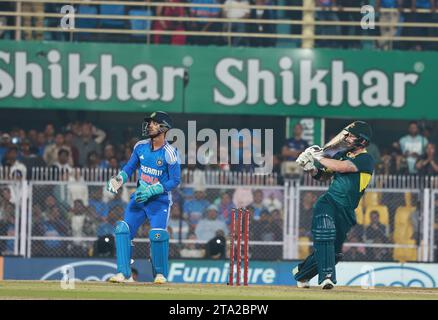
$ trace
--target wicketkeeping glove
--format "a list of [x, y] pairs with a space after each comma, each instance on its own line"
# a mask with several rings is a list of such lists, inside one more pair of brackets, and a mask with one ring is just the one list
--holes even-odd
[[163, 186], [159, 183], [153, 184], [154, 185], [149, 185], [145, 182], [141, 180], [140, 179], [140, 184], [135, 193], [135, 201], [138, 203], [146, 202], [150, 197], [160, 194], [164, 192], [164, 190]]
[[111, 177], [111, 178], [107, 183], [106, 187], [107, 191], [108, 191], [114, 194], [117, 194], [118, 191], [122, 186], [128, 179], [128, 178], [127, 174], [123, 171], [122, 171], [118, 173], [118, 175]]

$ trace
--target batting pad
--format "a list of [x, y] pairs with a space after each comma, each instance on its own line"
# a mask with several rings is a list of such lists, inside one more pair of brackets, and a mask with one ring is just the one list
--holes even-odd
[[168, 278], [168, 265], [169, 243], [169, 235], [167, 231], [163, 229], [151, 229], [149, 233], [150, 243], [150, 254], [154, 276], [157, 274], [161, 274], [165, 277]]
[[130, 230], [128, 224], [124, 221], [117, 221], [115, 229], [116, 246], [117, 264], [117, 272], [123, 274], [127, 279], [131, 277], [131, 267], [130, 269], [131, 251]]
[[317, 264], [318, 272], [319, 276], [318, 281], [319, 285], [326, 277], [330, 277], [334, 283], [336, 283], [335, 264], [335, 253], [334, 242], [336, 238], [336, 230], [333, 218], [328, 215], [315, 216], [315, 222], [312, 231], [314, 242], [314, 253]]

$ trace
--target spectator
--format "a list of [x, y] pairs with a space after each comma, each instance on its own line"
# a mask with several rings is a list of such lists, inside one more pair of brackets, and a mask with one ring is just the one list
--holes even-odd
[[71, 174], [73, 174], [73, 168], [69, 163], [70, 155], [68, 150], [66, 149], [61, 148], [58, 152], [57, 159], [58, 160], [54, 162], [52, 167], [54, 171], [54, 176], [59, 178], [60, 180], [64, 181], [68, 181]]
[[[4, 11], [15, 12], [16, 10], [16, 3], [12, 2], [1, 2], [0, 5], [0, 11]], [[13, 26], [15, 26], [15, 20], [14, 16], [3, 16], [1, 17], [0, 18], [0, 25]], [[0, 39], [13, 39], [13, 32], [15, 31], [0, 30]], [[1, 162], [1, 158], [0, 156], [0, 160]]]
[[82, 167], [86, 165], [89, 154], [93, 152], [99, 155], [100, 147], [97, 142], [93, 139], [92, 130], [92, 126], [88, 124], [84, 124], [82, 127], [81, 137], [75, 137], [74, 144], [79, 151], [79, 155], [78, 164]]
[[226, 242], [225, 235], [223, 231], [224, 230], [218, 230], [216, 233], [215, 237], [208, 241], [206, 245], [206, 254], [205, 258], [210, 259], [225, 259], [226, 257]]
[[49, 145], [55, 142], [55, 129], [53, 124], [51, 123], [50, 123], [46, 125], [44, 132], [45, 140], [47, 145]]
[[32, 212], [31, 210], [32, 220], [32, 236], [43, 236], [45, 231], [44, 226], [44, 219], [40, 204], [34, 203], [32, 206]]
[[304, 193], [302, 202], [301, 203], [300, 213], [299, 226], [299, 235], [306, 237], [311, 237], [311, 230], [313, 211], [313, 207], [317, 199], [317, 195], [313, 192], [309, 191]]
[[104, 149], [103, 158], [101, 162], [100, 163], [99, 167], [105, 169], [110, 168], [110, 163], [111, 159], [115, 157], [115, 153], [114, 146], [110, 144], [107, 144]]
[[[275, 24], [265, 23], [260, 23], [252, 23], [248, 24], [249, 31], [253, 33], [264, 34], [276, 34], [276, 28]], [[252, 8], [250, 14], [250, 19], [265, 20], [269, 20], [271, 21], [276, 19], [276, 15], [274, 10], [268, 9], [256, 9]], [[276, 42], [275, 38], [270, 37], [262, 38], [255, 37], [251, 37], [249, 40], [251, 46], [256, 47], [274, 47]], [[253, 4], [259, 6], [269, 6], [273, 5], [272, 0], [252, 0]]]
[[[380, 17], [378, 19], [379, 23], [390, 23], [395, 24], [401, 21], [402, 17], [403, 4], [403, 0], [376, 0], [376, 11]], [[387, 38], [396, 36], [401, 31], [400, 28], [394, 25], [395, 26], [381, 26], [379, 27], [381, 39], [377, 40], [377, 48], [384, 50], [392, 50], [393, 46], [392, 40], [388, 40]], [[396, 10], [382, 12], [380, 8], [389, 9], [398, 9]]]
[[[362, 0], [337, 0], [336, 2], [338, 6], [339, 11], [338, 15], [341, 22], [353, 22], [357, 23], [353, 26], [341, 26], [341, 34], [344, 36], [351, 36], [349, 35], [357, 36], [361, 36], [361, 28], [358, 22], [362, 21], [362, 17], [360, 9], [365, 2]], [[342, 40], [343, 48], [353, 48], [360, 49], [361, 45], [360, 40]], [[344, 8], [354, 8], [358, 11], [345, 11]]]
[[[44, 17], [40, 15], [44, 13], [44, 2], [22, 2], [21, 7], [22, 12], [40, 14], [33, 16], [32, 15], [26, 16], [28, 15], [22, 17], [24, 27], [33, 27], [44, 28]], [[25, 40], [36, 40], [40, 41], [43, 40], [43, 32], [39, 30], [38, 31], [27, 30], [23, 31]]]
[[231, 216], [233, 208], [237, 207], [231, 199], [231, 196], [229, 192], [225, 191], [221, 192], [220, 201], [217, 205], [218, 207], [219, 218], [226, 222], [227, 226], [231, 221]]
[[105, 217], [107, 216], [109, 211], [108, 206], [102, 199], [103, 197], [103, 191], [102, 187], [98, 186], [96, 187], [90, 187], [90, 197], [88, 203], [89, 206], [94, 208], [99, 218]]
[[25, 165], [27, 173], [26, 179], [30, 180], [32, 177], [32, 172], [34, 168], [42, 168], [46, 166], [46, 164], [42, 157], [37, 154], [38, 152], [37, 148], [33, 147], [32, 148], [30, 142], [28, 139], [24, 139], [21, 144], [21, 162]]
[[[125, 208], [127, 204], [123, 199], [123, 192], [118, 192], [117, 194], [113, 195], [111, 195], [112, 197], [107, 203], [108, 210], [112, 210], [112, 208], [116, 207], [120, 207]], [[103, 195], [102, 198], [103, 200]]]
[[[183, 258], [204, 258], [205, 256], [205, 250], [201, 248], [202, 247], [198, 244], [194, 243], [185, 243], [183, 247], [180, 252], [180, 257]], [[195, 233], [192, 232], [188, 234], [188, 240], [193, 241], [193, 242], [197, 240], [197, 237]]]
[[195, 231], [197, 238], [203, 241], [208, 241], [215, 237], [217, 231], [222, 230], [227, 235], [227, 227], [225, 223], [218, 218], [218, 208], [214, 205], [210, 205], [207, 209], [206, 214], [206, 218], [201, 219], [197, 225]]
[[68, 203], [69, 207], [73, 206], [73, 202], [78, 199], [82, 200], [85, 206], [88, 206], [88, 187], [85, 183], [84, 179], [81, 175], [81, 172], [78, 170], [73, 170], [72, 174], [68, 174], [68, 183], [60, 186], [65, 187], [65, 190], [62, 190], [62, 194], [64, 195], [59, 198]]
[[64, 149], [65, 149], [69, 152], [69, 157], [68, 161], [71, 166], [73, 165], [73, 160], [70, 156], [72, 153], [71, 154], [71, 150], [67, 145], [66, 147], [64, 137], [62, 134], [58, 133], [55, 137], [54, 143], [53, 143], [45, 147], [43, 158], [48, 166], [52, 166], [58, 159], [58, 154], [59, 150]]
[[100, 159], [98, 152], [94, 151], [90, 151], [87, 157], [86, 167], [90, 169], [98, 169], [101, 162]]
[[[66, 221], [62, 217], [59, 208], [56, 206], [52, 206], [47, 213], [47, 219], [44, 223], [44, 237], [62, 237], [69, 236], [69, 227]], [[63, 256], [66, 252], [66, 246], [64, 241], [58, 240], [45, 240], [44, 245], [48, 253], [52, 256]]]
[[[436, 12], [436, 0], [411, 0], [411, 11], [412, 13], [406, 16], [406, 22], [411, 23], [433, 23], [433, 16]], [[427, 27], [412, 27], [407, 29], [406, 35], [413, 37], [427, 37], [433, 34], [433, 28]], [[428, 42], [420, 41], [415, 41], [410, 45], [410, 49], [414, 49], [415, 51], [419, 51], [428, 50], [429, 46]], [[427, 10], [429, 12], [418, 12], [417, 9]]]
[[104, 219], [102, 221], [97, 228], [97, 236], [114, 235], [114, 231], [115, 225], [117, 221], [122, 219], [123, 218], [124, 208], [122, 207], [113, 207], [109, 212], [107, 217]]
[[69, 131], [65, 133], [64, 140], [65, 146], [67, 146], [71, 151], [71, 158], [73, 162], [72, 166], [76, 168], [79, 164], [79, 151], [75, 145], [74, 144], [75, 135], [74, 135], [72, 131]]
[[36, 146], [38, 149], [38, 154], [39, 156], [43, 157], [44, 153], [47, 143], [45, 134], [43, 132], [39, 132], [37, 135], [37, 141]]
[[177, 203], [173, 203], [172, 207], [171, 205], [170, 218], [168, 224], [172, 231], [172, 233], [171, 237], [174, 239], [187, 239], [187, 238], [189, 231], [189, 226], [187, 222], [183, 219], [181, 212], [181, 208], [179, 204]]
[[18, 156], [18, 149], [16, 146], [12, 146], [14, 147], [9, 148], [6, 153], [4, 157], [2, 165], [8, 167], [9, 167], [10, 173], [9, 179], [13, 179], [19, 179], [17, 180], [25, 179], [27, 175], [27, 170], [24, 164], [17, 160]]
[[375, 143], [371, 142], [370, 143], [366, 148], [368, 153], [373, 157], [375, 165], [375, 167], [378, 167], [381, 161], [381, 157], [380, 152], [378, 147]]
[[436, 148], [435, 144], [429, 143], [428, 143], [426, 147], [426, 152], [416, 163], [416, 168], [419, 174], [426, 175], [437, 175], [438, 173], [438, 159], [436, 155]]
[[295, 125], [294, 130], [294, 137], [292, 138], [287, 139], [285, 143], [282, 148], [282, 155], [285, 160], [290, 161], [295, 161], [298, 157], [305, 149], [309, 147], [308, 143], [303, 138], [302, 140], [303, 129], [302, 125], [298, 123], [298, 124]]
[[121, 166], [120, 166], [118, 161], [116, 157], [111, 157], [109, 160], [109, 165], [108, 169], [117, 170], [119, 170]]
[[267, 209], [263, 209], [260, 215], [260, 219], [254, 222], [254, 228], [255, 240], [266, 241], [281, 241], [282, 229], [279, 225], [275, 224], [272, 216]]
[[[348, 261], [366, 261], [368, 260], [365, 254], [364, 247], [358, 246], [352, 246], [344, 245], [343, 258], [343, 260]], [[361, 242], [357, 236], [350, 233], [347, 237], [349, 243], [359, 243]]]
[[[248, 0], [227, 0], [224, 2], [223, 17], [229, 19], [248, 19], [251, 13], [250, 4]], [[228, 22], [225, 26], [226, 32], [231, 33], [229, 32], [238, 33], [242, 33], [246, 32], [246, 24], [241, 22]], [[248, 45], [248, 39], [241, 37], [234, 37], [228, 36], [228, 44], [235, 46], [244, 46]]]
[[380, 217], [378, 212], [376, 211], [371, 211], [370, 214], [370, 224], [366, 227], [365, 232], [365, 236], [367, 241], [373, 242], [377, 238], [385, 238], [386, 236], [386, 226], [382, 224], [379, 220]]
[[282, 202], [278, 199], [275, 197], [275, 193], [273, 192], [271, 192], [268, 197], [264, 197], [263, 204], [267, 209], [270, 212], [274, 210], [281, 210], [283, 206]]
[[[154, 21], [153, 26], [153, 30], [158, 31], [185, 31], [186, 29], [185, 23], [182, 21], [175, 21], [165, 20], [165, 18]], [[184, 45], [186, 42], [186, 36], [181, 34], [167, 35], [161, 35], [157, 34], [153, 36], [153, 42], [156, 44], [161, 44]], [[183, 17], [188, 16], [184, 7], [158, 6], [156, 10], [156, 17]], [[181, 0], [165, 0], [166, 3], [181, 3]]]
[[201, 188], [197, 188], [195, 191], [193, 200], [186, 201], [183, 206], [184, 216], [188, 221], [191, 226], [192, 227], [196, 225], [202, 217], [206, 209], [211, 203], [207, 200], [206, 201], [206, 196], [205, 189]]
[[264, 210], [267, 210], [265, 206], [263, 204], [263, 193], [260, 189], [256, 189], [253, 193], [253, 198], [254, 200], [250, 205], [254, 212], [254, 220], [256, 220], [256, 221], [260, 219], [261, 212]]
[[[383, 247], [368, 247], [366, 251], [367, 258], [370, 260], [375, 261], [393, 261], [391, 251], [389, 248]], [[377, 234], [379, 235], [374, 236], [373, 243], [383, 244], [387, 244], [389, 242], [388, 241], [387, 237], [381, 234]]]
[[415, 121], [411, 121], [409, 125], [408, 130], [408, 134], [400, 139], [398, 143], [399, 144], [395, 143], [394, 147], [399, 147], [406, 158], [408, 167], [408, 171], [411, 175], [417, 173], [415, 166], [415, 164], [420, 156], [422, 156], [425, 150], [426, 145], [428, 144], [428, 140], [419, 134], [419, 130], [418, 125]]
[[[316, 5], [321, 9], [318, 11], [316, 11], [316, 19], [319, 21], [339, 22], [339, 18], [337, 14], [333, 9], [336, 5], [336, 0], [316, 0]], [[318, 25], [316, 28], [316, 33], [319, 35], [327, 35], [334, 36], [332, 35], [338, 36], [341, 32], [340, 25]], [[339, 42], [331, 40], [327, 40], [317, 40], [317, 47], [337, 47]]]
[[[15, 206], [11, 203], [7, 203], [4, 207], [3, 213], [2, 213], [0, 221], [0, 236], [15, 236]], [[0, 249], [1, 250], [0, 255], [14, 254], [14, 240], [6, 240], [4, 247]]]
[[[222, 10], [218, 7], [198, 7], [192, 6], [190, 10], [191, 17], [196, 18], [220, 18]], [[221, 22], [203, 21], [192, 21], [190, 24], [190, 28], [192, 31], [209, 32], [221, 32]], [[212, 45], [210, 44], [218, 45], [222, 44], [220, 40], [222, 39], [216, 36], [193, 36], [189, 38], [189, 43], [197, 45]], [[215, 5], [220, 4], [218, 0], [189, 0], [193, 4], [204, 4]]]
[[[89, 236], [93, 236], [96, 234], [95, 232], [97, 220], [94, 213], [86, 208], [82, 201], [83, 200], [75, 200], [73, 206], [68, 214], [71, 220], [71, 226], [70, 226], [73, 237], [78, 238]], [[89, 243], [85, 241], [79, 240], [74, 240], [72, 244], [71, 253], [73, 255], [87, 256], [90, 247]]]
[[27, 134], [27, 138], [29, 139], [31, 146], [36, 146], [37, 142], [37, 138], [38, 134], [37, 130], [33, 129], [29, 130]]
[[0, 141], [0, 162], [3, 163], [3, 160], [4, 156], [11, 145], [11, 139], [9, 134], [5, 133], [3, 134], [2, 135]]

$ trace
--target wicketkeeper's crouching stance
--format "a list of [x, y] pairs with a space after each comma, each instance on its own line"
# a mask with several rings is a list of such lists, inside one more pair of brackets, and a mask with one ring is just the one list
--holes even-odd
[[115, 229], [117, 264], [117, 274], [109, 279], [110, 282], [132, 282], [131, 269], [132, 247], [132, 241], [136, 234], [138, 229], [148, 217], [151, 228], [149, 233], [150, 245], [150, 255], [155, 283], [167, 283], [168, 268], [169, 236], [167, 230], [167, 226], [170, 208], [172, 204], [171, 191], [180, 184], [180, 160], [177, 150], [165, 141], [165, 134], [172, 126], [171, 118], [164, 112], [155, 112], [145, 118], [142, 127], [142, 135], [149, 139], [139, 141], [135, 146], [128, 162], [116, 176], [111, 178], [107, 185], [107, 190], [113, 193], [117, 193], [121, 186], [128, 181], [138, 167], [139, 173], [139, 179], [137, 183], [137, 190], [132, 195], [124, 214], [124, 220], [117, 222]]
[[356, 121], [348, 126], [336, 137], [322, 148], [318, 146], [312, 146], [304, 151], [297, 160], [304, 170], [312, 175], [314, 179], [325, 179], [334, 177], [327, 192], [318, 199], [314, 206], [312, 223], [313, 253], [309, 256], [292, 271], [299, 287], [309, 288], [309, 281], [318, 274], [318, 283], [324, 289], [332, 289], [336, 283], [336, 277], [335, 264], [342, 259], [342, 247], [348, 232], [356, 223], [355, 210], [371, 179], [374, 166], [373, 158], [367, 152], [365, 148], [369, 144], [372, 134], [371, 128], [366, 122]]

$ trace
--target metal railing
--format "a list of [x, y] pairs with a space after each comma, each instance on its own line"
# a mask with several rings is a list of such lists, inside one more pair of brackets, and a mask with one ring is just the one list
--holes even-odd
[[[318, 34], [317, 27], [361, 27], [361, 21], [343, 21], [339, 16], [336, 21], [318, 19], [316, 15], [321, 12], [334, 14], [355, 13], [360, 14], [360, 8], [346, 8], [332, 7], [323, 9], [315, 5], [315, 0], [305, 0], [302, 6], [272, 5], [248, 5], [249, 10], [269, 10], [283, 16], [289, 12], [301, 12], [304, 17], [300, 20], [287, 19], [280, 17], [272, 17], [268, 19], [250, 18], [235, 19], [223, 17], [159, 16], [84, 14], [74, 13], [74, 19], [95, 19], [99, 21], [109, 20], [130, 21], [134, 20], [141, 21], [168, 21], [185, 23], [190, 22], [219, 23], [225, 25], [221, 31], [176, 30], [157, 30], [153, 28], [145, 30], [140, 30], [124, 28], [80, 28], [64, 29], [60, 27], [40, 26], [23, 26], [23, 19], [34, 18], [51, 19], [60, 19], [65, 18], [67, 14], [48, 12], [26, 12], [22, 10], [23, 3], [42, 4], [59, 4], [58, 1], [48, 0], [6, 1], [0, 0], [0, 3], [4, 2], [15, 3], [15, 11], [0, 11], [0, 16], [16, 18], [14, 25], [0, 25], [0, 30], [14, 32], [14, 39], [18, 40], [22, 38], [21, 32], [65, 32], [71, 35], [82, 33], [96, 34], [143, 35], [147, 36], [146, 42], [150, 43], [150, 36], [157, 35], [174, 35], [209, 37], [219, 37], [227, 39], [230, 46], [232, 38], [258, 38], [280, 40], [301, 40], [303, 48], [311, 48], [315, 46], [315, 41], [378, 41], [383, 40], [393, 42], [438, 42], [438, 36], [404, 35], [400, 36], [395, 33], [388, 35], [370, 35], [370, 30], [362, 30], [362, 34], [349, 35], [329, 34]], [[151, 3], [127, 1], [93, 1], [71, 0], [68, 5], [76, 6], [122, 5], [126, 7], [151, 9], [149, 8], [168, 7], [189, 9], [193, 7], [200, 8], [215, 8], [223, 10], [228, 7], [224, 4], [202, 4], [157, 2]], [[248, 25], [254, 24], [273, 25], [277, 27], [286, 26], [302, 26], [301, 34], [294, 34], [290, 31], [261, 33], [255, 32], [237, 32], [228, 26], [236, 23]], [[394, 21], [387, 22], [375, 21], [375, 27], [407, 28], [426, 28], [431, 31], [438, 27], [438, 23], [428, 22]], [[378, 13], [398, 12], [402, 15], [412, 13], [412, 9], [393, 9], [381, 8]], [[422, 9], [417, 9], [415, 13], [424, 14], [430, 14], [432, 10]]]

